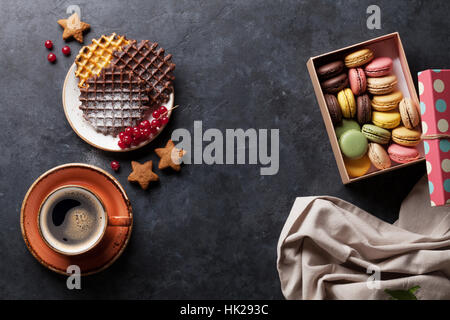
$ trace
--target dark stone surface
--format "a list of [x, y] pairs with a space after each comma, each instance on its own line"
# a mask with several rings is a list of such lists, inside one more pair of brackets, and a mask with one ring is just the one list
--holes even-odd
[[[370, 1], [116, 1], [78, 2], [82, 10], [82, 19], [93, 26], [85, 41], [115, 31], [131, 38], [156, 40], [173, 56], [176, 64], [176, 101], [181, 106], [162, 135], [149, 146], [137, 152], [119, 155], [96, 150], [81, 140], [71, 129], [64, 115], [61, 100], [62, 85], [66, 73], [80, 47], [75, 41], [69, 43], [73, 53], [69, 59], [61, 55], [62, 31], [55, 21], [66, 16], [66, 8], [74, 1], [2, 1], [0, 32], [0, 77], [1, 114], [0, 196], [2, 224], [0, 236], [0, 298], [282, 298], [276, 267], [276, 246], [279, 234], [296, 196], [331, 195], [350, 201], [386, 221], [395, 222], [401, 201], [426, 170], [423, 163], [347, 186], [341, 183], [305, 64], [309, 57], [395, 31], [400, 32], [414, 79], [418, 71], [428, 68], [448, 67], [450, 46], [449, 1], [376, 1], [382, 11], [382, 30], [366, 29], [366, 9]], [[109, 169], [109, 161], [118, 159], [123, 167], [117, 176], [131, 199], [135, 215], [135, 227], [129, 246], [121, 258], [105, 272], [82, 279], [82, 291], [66, 290], [65, 278], [45, 269], [29, 253], [22, 239], [19, 222], [21, 202], [28, 188], [41, 173], [57, 165], [72, 162], [83, 162]], [[194, 120], [203, 120], [203, 128], [280, 128], [280, 171], [276, 176], [259, 176], [259, 166], [241, 165], [185, 165], [180, 174], [160, 173], [161, 183], [145, 192], [127, 182], [131, 160], [157, 160], [152, 148], [163, 146], [175, 128], [186, 128], [192, 132]], [[53, 40], [58, 59], [55, 65], [47, 63], [44, 42], [47, 38]]]

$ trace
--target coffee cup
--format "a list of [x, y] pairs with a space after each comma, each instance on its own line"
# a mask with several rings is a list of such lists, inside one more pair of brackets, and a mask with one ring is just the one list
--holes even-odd
[[110, 216], [107, 212], [100, 198], [91, 191], [84, 187], [75, 185], [69, 185], [55, 189], [45, 198], [40, 207], [38, 217], [38, 226], [41, 237], [51, 249], [65, 255], [78, 255], [91, 250], [98, 245], [105, 234], [108, 227], [131, 226], [131, 218], [127, 216]]

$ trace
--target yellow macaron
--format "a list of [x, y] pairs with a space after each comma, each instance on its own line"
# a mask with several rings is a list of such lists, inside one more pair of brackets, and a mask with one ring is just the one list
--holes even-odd
[[352, 68], [361, 66], [367, 63], [373, 59], [374, 55], [372, 51], [371, 50], [366, 48], [366, 49], [359, 50], [350, 54], [345, 57], [345, 61], [344, 61], [347, 68]]
[[392, 132], [392, 140], [398, 144], [405, 146], [414, 146], [418, 144], [421, 140], [421, 132], [417, 130], [409, 129], [403, 126], [399, 126], [401, 127], [395, 128]]
[[362, 157], [362, 158], [354, 160], [346, 158], [344, 158], [344, 161], [345, 167], [349, 176], [354, 178], [362, 176], [366, 174], [369, 170], [371, 166], [371, 162], [367, 154]]
[[385, 112], [373, 111], [372, 114], [372, 122], [377, 126], [387, 129], [391, 129], [395, 128], [400, 125], [401, 118], [400, 113], [396, 111], [389, 111]]
[[352, 91], [348, 88], [347, 88], [340, 91], [337, 96], [338, 102], [339, 104], [344, 118], [354, 118], [356, 114], [356, 102]]

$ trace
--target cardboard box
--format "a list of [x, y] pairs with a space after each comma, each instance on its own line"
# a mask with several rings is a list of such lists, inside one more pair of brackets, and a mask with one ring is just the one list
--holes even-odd
[[402, 44], [398, 32], [389, 34], [350, 46], [334, 51], [310, 58], [307, 63], [307, 66], [319, 105], [339, 171], [343, 183], [346, 184], [376, 175], [424, 161], [424, 155], [423, 142], [416, 146], [420, 153], [420, 159], [404, 164], [400, 164], [393, 162], [391, 167], [383, 170], [378, 170], [372, 166], [368, 173], [363, 176], [355, 178], [349, 177], [345, 167], [343, 158], [328, 110], [316, 71], [319, 66], [337, 60], [343, 60], [346, 55], [363, 48], [370, 48], [374, 53], [375, 57], [387, 56], [393, 59], [393, 69], [392, 73], [396, 75], [398, 79], [398, 89], [403, 93], [404, 97], [410, 97], [419, 109], [419, 103], [413, 80], [410, 71]]
[[430, 201], [432, 206], [442, 206], [450, 203], [450, 130], [449, 126], [450, 118], [450, 70], [433, 69], [420, 72], [418, 76], [418, 81], [422, 122], [422, 128], [427, 170], [429, 183]]

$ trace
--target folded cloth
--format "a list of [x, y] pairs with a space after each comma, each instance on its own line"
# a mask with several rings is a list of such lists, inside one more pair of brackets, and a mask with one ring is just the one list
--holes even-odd
[[450, 207], [433, 207], [429, 206], [428, 184], [425, 176], [417, 184], [402, 204], [398, 221], [392, 225], [382, 221], [357, 207], [340, 199], [326, 196], [297, 198], [281, 233], [277, 249], [277, 264], [283, 295], [289, 299], [450, 299]]

